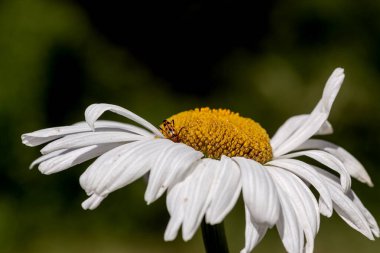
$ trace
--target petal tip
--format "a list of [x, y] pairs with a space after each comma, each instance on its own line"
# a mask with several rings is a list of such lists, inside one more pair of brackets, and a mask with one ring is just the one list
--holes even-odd
[[367, 179], [365, 183], [370, 187], [374, 187], [374, 184], [370, 178], [368, 178], [368, 181]]
[[29, 170], [32, 170], [34, 168], [35, 164], [36, 163], [31, 163], [29, 166]]
[[164, 237], [164, 241], [171, 241], [175, 240], [176, 236], [176, 234], [165, 232]]
[[102, 202], [105, 197], [97, 195], [98, 194], [93, 194], [87, 199], [83, 202], [82, 203], [81, 205], [84, 210], [93, 210], [98, 207], [101, 202]]
[[344, 72], [344, 68], [342, 67], [338, 67], [333, 71], [336, 72], [338, 74], [343, 74]]
[[28, 136], [29, 138], [28, 134], [22, 134], [21, 136], [21, 140], [23, 144], [28, 146], [32, 146], [30, 142]]
[[337, 67], [337, 69], [336, 67], [331, 75], [331, 77], [339, 78], [340, 77], [344, 77], [345, 75], [344, 70], [345, 69], [341, 67]]

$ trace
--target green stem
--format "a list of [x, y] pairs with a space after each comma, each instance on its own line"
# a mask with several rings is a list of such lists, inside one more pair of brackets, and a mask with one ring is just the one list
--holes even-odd
[[203, 220], [201, 225], [202, 229], [202, 233], [204, 244], [206, 251], [206, 253], [227, 253], [229, 252], [223, 224], [223, 223], [212, 225], [206, 224], [204, 220]]

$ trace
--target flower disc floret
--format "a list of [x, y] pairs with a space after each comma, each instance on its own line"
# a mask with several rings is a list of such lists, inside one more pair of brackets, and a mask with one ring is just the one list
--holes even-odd
[[[222, 155], [233, 157], [243, 157], [251, 159], [263, 164], [271, 160], [272, 156], [272, 150], [269, 137], [266, 131], [256, 122], [251, 119], [242, 117], [238, 114], [226, 109], [211, 109], [207, 107], [187, 111], [176, 114], [167, 119], [167, 122], [171, 122], [179, 141], [201, 152], [210, 158], [216, 159], [220, 159]], [[161, 128], [165, 137], [171, 139], [173, 133], [164, 130], [166, 128]]]

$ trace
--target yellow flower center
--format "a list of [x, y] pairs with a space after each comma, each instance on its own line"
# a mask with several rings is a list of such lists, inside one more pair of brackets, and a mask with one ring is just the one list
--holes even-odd
[[222, 155], [233, 157], [237, 156], [249, 158], [263, 164], [272, 159], [272, 150], [269, 137], [265, 130], [257, 123], [251, 119], [242, 117], [238, 114], [225, 109], [218, 109], [202, 108], [183, 112], [172, 116], [166, 120], [161, 126], [161, 130], [165, 137], [175, 142], [181, 142], [192, 147], [196, 150], [200, 151], [209, 158], [220, 159]]

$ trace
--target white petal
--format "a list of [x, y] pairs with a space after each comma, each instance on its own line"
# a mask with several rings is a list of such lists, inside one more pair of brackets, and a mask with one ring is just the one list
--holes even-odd
[[273, 150], [273, 155], [274, 157], [278, 157], [291, 151], [296, 147], [298, 146], [315, 134], [318, 130], [323, 122], [327, 119], [328, 115], [328, 114], [324, 113], [320, 113], [316, 112], [316, 113], [310, 115], [310, 116], [306, 122], [296, 131], [281, 145], [277, 148]]
[[[270, 141], [271, 145], [271, 147], [275, 150], [285, 141], [297, 130], [306, 122], [310, 115], [306, 114], [302, 114], [304, 115], [297, 115], [290, 118], [280, 127], [271, 139]], [[325, 135], [333, 133], [333, 129], [331, 124], [327, 121], [325, 121], [317, 132], [316, 134], [323, 135]]]
[[[151, 133], [144, 129], [140, 127], [133, 125], [125, 123], [113, 121], [103, 120], [96, 120], [98, 121], [94, 122], [94, 126], [96, 131], [126, 131], [132, 133], [138, 134], [144, 136], [152, 136], [152, 133]], [[87, 122], [83, 121], [75, 124], [75, 126], [82, 126], [89, 130], [87, 131], [91, 131], [94, 129], [91, 129]]]
[[360, 232], [364, 235], [371, 240], [374, 240], [370, 227], [365, 218], [357, 207], [353, 203], [352, 201], [343, 194], [338, 194], [342, 192], [338, 190], [338, 188], [331, 187], [331, 192], [336, 196], [333, 196], [334, 205], [334, 209], [343, 220], [349, 225], [356, 230]]
[[293, 116], [285, 121], [279, 128], [271, 139], [270, 141], [272, 149], [277, 149], [277, 147], [281, 144], [302, 125], [309, 116], [308, 114], [303, 114], [305, 115], [299, 115]]
[[321, 99], [317, 105], [311, 113], [305, 122], [286, 139], [283, 143], [273, 150], [274, 157], [278, 157], [291, 151], [300, 145], [312, 136], [317, 133], [327, 119], [331, 109], [332, 104], [335, 99], [338, 92], [343, 81], [344, 77], [343, 69], [337, 68], [330, 77], [327, 82]]
[[184, 216], [184, 209], [187, 204], [188, 199], [187, 198], [188, 189], [190, 185], [184, 181], [177, 184], [171, 189], [168, 191], [167, 200], [166, 198], [167, 208], [170, 215], [170, 219], [165, 232], [164, 237], [165, 241], [171, 241], [175, 239], [178, 233], [180, 227], [183, 222]]
[[96, 194], [93, 194], [87, 199], [83, 202], [82, 203], [82, 208], [86, 210], [94, 210], [96, 207], [100, 205], [100, 204], [106, 196], [100, 196]]
[[154, 201], [161, 196], [168, 187], [172, 184], [174, 179], [181, 179], [181, 177], [191, 165], [193, 163], [201, 158], [203, 154], [184, 144], [180, 143], [173, 143], [172, 145], [168, 145], [166, 149], [162, 150], [154, 163], [150, 172], [148, 185], [145, 194], [145, 199], [148, 203], [148, 204]]
[[49, 128], [36, 131], [29, 133], [24, 134], [21, 136], [23, 145], [24, 144], [33, 147], [50, 141], [61, 137], [65, 135], [82, 132], [90, 131], [91, 129], [87, 126], [80, 126], [73, 125], [71, 126], [66, 126]]
[[352, 191], [351, 190], [348, 194], [348, 196], [359, 209], [362, 213], [366, 219], [370, 227], [373, 234], [374, 235], [377, 237], [379, 237], [380, 236], [379, 229], [378, 225], [375, 219], [372, 215], [364, 206], [356, 194]]
[[210, 195], [210, 191], [213, 184], [215, 180], [216, 174], [218, 168], [219, 162], [215, 160], [206, 158], [201, 160], [202, 161], [199, 165], [194, 171], [188, 178], [189, 189], [187, 193], [187, 205], [184, 210], [185, 210], [184, 219], [182, 229], [182, 233], [184, 241], [190, 240], [193, 236], [198, 228], [203, 218], [209, 204], [213, 196]]
[[341, 180], [341, 184], [345, 192], [347, 192], [351, 187], [351, 179], [350, 175], [343, 164], [334, 156], [327, 152], [318, 150], [308, 150], [306, 151], [302, 151], [288, 154], [281, 157], [282, 158], [292, 158], [302, 156], [307, 156], [317, 161], [335, 171], [339, 173], [340, 175]]
[[282, 169], [275, 167], [268, 167], [269, 170], [272, 176], [275, 180], [289, 196], [292, 200], [291, 202], [294, 206], [296, 212], [300, 211], [299, 215], [308, 223], [304, 225], [310, 225], [311, 230], [313, 235], [315, 236], [319, 229], [320, 220], [318, 204], [314, 195], [313, 194], [303, 181], [292, 173]]
[[[179, 182], [183, 181], [187, 175], [191, 173], [193, 169], [192, 165], [202, 158], [204, 156], [201, 152], [193, 150], [195, 149], [183, 144], [177, 144], [182, 145], [186, 148], [182, 151], [183, 153], [174, 157], [173, 158], [172, 168], [166, 171], [166, 175], [162, 184], [164, 186], [168, 186], [168, 188], [173, 186]], [[161, 186], [158, 191], [158, 195], [161, 196], [167, 188]]]
[[266, 225], [260, 225], [253, 222], [252, 221], [250, 212], [246, 205], [245, 206], [245, 217], [246, 221], [245, 234], [245, 245], [244, 249], [241, 250], [240, 253], [247, 253], [251, 252], [254, 248], [261, 240], [264, 236], [265, 235], [268, 228]]
[[213, 185], [213, 190], [214, 194], [209, 207], [206, 214], [206, 222], [213, 225], [222, 222], [225, 217], [231, 210], [235, 205], [237, 201], [240, 194], [241, 188], [240, 171], [237, 165], [228, 157], [222, 156], [217, 173], [216, 178]]
[[54, 157], [43, 162], [39, 165], [39, 170], [44, 174], [48, 175], [54, 173], [59, 172], [96, 157], [118, 146], [118, 144], [106, 144], [104, 145], [94, 145], [82, 148], [69, 151]]
[[[115, 190], [125, 186], [131, 183], [146, 174], [151, 168], [159, 153], [163, 149], [168, 145], [173, 145], [173, 142], [165, 139], [149, 141], [152, 143], [144, 143], [139, 147], [133, 148], [129, 154], [122, 154], [118, 160], [113, 163], [111, 167], [105, 169], [112, 171], [109, 175], [100, 182], [100, 186], [104, 182], [104, 186], [109, 189], [102, 188], [107, 192]], [[102, 187], [97, 187], [101, 191]]]
[[323, 92], [322, 99], [320, 102], [322, 103], [322, 111], [326, 112], [330, 111], [332, 105], [339, 91], [345, 77], [344, 70], [343, 68], [336, 68], [328, 79]]
[[171, 216], [165, 235], [165, 240], [173, 240], [176, 236], [180, 225], [182, 222], [182, 236], [185, 241], [191, 239], [199, 226], [209, 204], [212, 196], [209, 193], [213, 183], [217, 169], [218, 161], [206, 158], [194, 163], [192, 173], [181, 182], [175, 185], [168, 191], [167, 204], [168, 210]]
[[152, 137], [147, 137], [135, 134], [128, 133], [124, 132], [87, 132], [83, 133], [79, 133], [68, 135], [64, 137], [54, 141], [48, 144], [42, 149], [41, 148], [41, 153], [44, 154], [61, 149], [71, 149], [89, 146], [94, 145], [110, 143], [116, 143], [134, 141], [141, 140], [145, 140]]
[[330, 153], [339, 159], [344, 165], [347, 170], [351, 176], [355, 178], [361, 182], [365, 183], [372, 187], [373, 185], [369, 175], [363, 166], [359, 161], [343, 148], [332, 143], [327, 141], [314, 139], [310, 139], [297, 148], [297, 150], [308, 149], [321, 149], [326, 151]]
[[[361, 212], [366, 219], [370, 227], [373, 234], [377, 237], [379, 237], [379, 229], [378, 225], [376, 221], [372, 215], [364, 206], [358, 197], [353, 190], [349, 189], [351, 190], [346, 193], [346, 195], [356, 206]], [[335, 187], [339, 188], [339, 180], [336, 176], [332, 174], [317, 168], [317, 169], [325, 178], [325, 180], [329, 180], [330, 185], [331, 184], [336, 186]]]
[[317, 190], [320, 195], [320, 210], [323, 215], [330, 217], [332, 214], [333, 209], [332, 200], [329, 190], [322, 179], [318, 172], [311, 166], [304, 162], [292, 159], [277, 159], [279, 160], [274, 160], [267, 163], [269, 165], [275, 166], [289, 171], [308, 182]]
[[273, 180], [275, 181], [277, 186], [281, 188], [287, 195], [293, 207], [298, 219], [298, 221], [302, 228], [304, 232], [307, 242], [305, 248], [305, 252], [313, 252], [314, 244], [314, 239], [318, 231], [320, 222], [319, 215], [318, 205], [316, 200], [314, 196], [306, 185], [297, 177], [291, 173], [287, 171], [274, 167], [267, 167], [272, 176]]
[[291, 203], [291, 199], [287, 195], [281, 188], [277, 186], [278, 193], [279, 197], [279, 200], [281, 204], [281, 213], [278, 221], [276, 225], [281, 239], [287, 251], [288, 252], [297, 253], [301, 253], [303, 248], [304, 242], [303, 231], [298, 221], [297, 214], [294, 209]]
[[50, 159], [64, 153], [68, 151], [68, 149], [61, 149], [63, 150], [58, 150], [47, 154], [40, 157], [33, 161], [29, 167], [31, 169], [36, 165], [41, 163], [42, 162]]
[[325, 121], [320, 128], [315, 134], [316, 135], [328, 135], [333, 133], [333, 131], [334, 131], [332, 126], [330, 122], [329, 121]]
[[335, 176], [319, 168], [315, 167], [316, 170], [322, 175], [330, 190], [334, 205], [334, 209], [343, 220], [350, 226], [364, 235], [368, 238], [372, 240], [374, 239], [372, 233], [371, 227], [366, 218], [360, 209], [342, 190], [340, 185], [333, 180]]
[[86, 122], [88, 123], [90, 127], [94, 128], [94, 122], [106, 111], [111, 111], [115, 113], [123, 116], [143, 126], [148, 129], [153, 133], [158, 136], [164, 137], [163, 136], [159, 130], [154, 126], [150, 123], [144, 119], [128, 110], [123, 108], [119, 106], [108, 104], [92, 104], [86, 109], [85, 114]]
[[254, 222], [258, 224], [263, 224], [272, 227], [278, 220], [280, 211], [280, 207], [277, 192], [274, 184], [270, 176], [263, 165], [253, 160], [240, 157], [234, 157], [233, 160], [235, 160], [239, 166], [241, 171], [242, 185], [242, 189], [244, 201], [251, 213]]
[[[65, 126], [49, 128], [40, 130], [33, 132], [24, 134], [21, 136], [23, 144], [30, 146], [36, 146], [59, 138], [63, 136], [77, 133], [93, 131], [86, 122], [78, 122], [73, 125], [69, 126]], [[119, 131], [126, 131], [144, 136], [152, 136], [152, 134], [145, 130], [139, 127], [133, 125], [112, 121], [108, 121], [100, 120], [95, 122], [94, 126], [96, 131], [104, 131], [108, 130]]]
[[96, 194], [100, 196], [106, 196], [111, 192], [125, 186], [143, 176], [151, 167], [157, 155], [157, 153], [163, 146], [172, 144], [171, 141], [163, 139], [154, 139], [156, 140], [138, 141], [120, 146], [109, 151], [101, 156], [84, 172], [80, 178], [80, 183], [83, 189], [89, 194]]
[[164, 168], [170, 168], [171, 158], [172, 158], [174, 153], [180, 149], [181, 147], [180, 145], [176, 145], [176, 143], [173, 143], [173, 145], [169, 145], [165, 146], [161, 149], [152, 165], [149, 176], [148, 185], [145, 194], [144, 198], [147, 203], [148, 204], [152, 203], [156, 198], [157, 188], [159, 188], [162, 180], [162, 179], [158, 177], [162, 174], [162, 170], [164, 170]]

